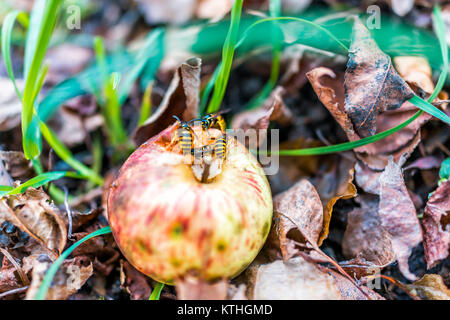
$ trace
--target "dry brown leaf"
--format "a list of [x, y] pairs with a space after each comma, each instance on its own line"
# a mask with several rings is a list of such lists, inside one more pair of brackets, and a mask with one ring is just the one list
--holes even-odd
[[408, 260], [412, 250], [416, 246], [422, 241], [422, 231], [417, 217], [415, 208], [404, 182], [400, 164], [396, 163], [391, 159], [379, 179], [380, 188], [379, 193], [380, 199], [378, 213], [382, 227], [392, 236], [392, 247], [401, 272], [408, 279], [415, 280], [416, 276], [409, 271]]
[[[388, 264], [394, 261], [395, 259], [391, 243], [391, 235], [381, 226], [381, 222], [378, 216], [378, 210], [379, 202], [376, 196], [362, 196], [358, 198], [362, 208], [356, 208], [352, 211], [348, 213], [347, 226], [342, 242], [342, 248], [344, 256], [349, 259], [358, 257], [379, 266]], [[357, 261], [353, 261], [353, 265], [360, 265]]]
[[284, 89], [279, 86], [273, 90], [271, 94], [260, 107], [248, 111], [244, 111], [236, 115], [233, 119], [231, 126], [232, 129], [236, 130], [240, 129], [246, 131], [250, 129], [256, 130], [258, 137], [258, 144], [262, 143], [267, 134], [267, 130], [269, 126], [269, 122], [274, 121], [282, 125], [288, 125], [292, 123], [293, 119], [292, 113], [284, 103], [282, 97]]
[[262, 129], [268, 129], [269, 121], [275, 121], [283, 125], [288, 125], [292, 123], [293, 117], [291, 112], [283, 102], [282, 97], [284, 93], [284, 90], [280, 85], [273, 90], [271, 94], [260, 107], [247, 111], [241, 112], [234, 117], [231, 127], [234, 129], [243, 129], [245, 130], [250, 128], [259, 130]]
[[[47, 293], [46, 298], [48, 300], [66, 300], [71, 295], [78, 291], [93, 273], [92, 263], [84, 257], [76, 257], [76, 258], [65, 260], [57, 272]], [[34, 257], [32, 272], [32, 281], [26, 295], [27, 300], [33, 299], [37, 293], [43, 279], [48, 269], [52, 263], [51, 259], [45, 255], [39, 255], [38, 257]]]
[[[424, 114], [402, 130], [380, 141], [364, 146], [355, 149], [357, 157], [364, 161], [365, 164], [376, 170], [382, 170], [386, 165], [391, 154], [397, 162], [402, 155], [411, 153], [420, 141], [419, 129], [430, 117]], [[355, 132], [354, 127], [344, 107], [344, 102], [345, 94], [341, 75], [337, 75], [331, 70], [323, 67], [319, 67], [307, 73], [308, 78], [319, 98], [342, 128], [350, 141], [360, 140], [360, 136]], [[394, 111], [386, 111], [377, 117], [377, 132], [381, 132], [401, 123], [413, 115], [418, 110], [407, 101], [401, 108]]]
[[[119, 252], [113, 248], [116, 246], [111, 237], [96, 237], [86, 241], [81, 244], [74, 250], [73, 255], [74, 257], [79, 256], [87, 256], [93, 260], [93, 266], [96, 271], [104, 276], [108, 276], [115, 268], [114, 262], [118, 260], [120, 256]], [[93, 232], [99, 229], [100, 225], [85, 228], [85, 232], [74, 233], [72, 237], [74, 241], [78, 241]]]
[[351, 120], [358, 135], [362, 137], [367, 137], [376, 133], [377, 123], [377, 116], [384, 111], [398, 109], [403, 103], [414, 95], [414, 93], [404, 80], [400, 77], [394, 68], [390, 57], [381, 51], [367, 29], [359, 19], [355, 16], [354, 20], [352, 42], [349, 52], [349, 59], [346, 72], [344, 85], [346, 94], [345, 103], [345, 109]]
[[[357, 156], [365, 162], [371, 169], [382, 170], [387, 164], [389, 155], [392, 155], [397, 162], [403, 154], [411, 154], [420, 141], [420, 127], [432, 117], [428, 114], [424, 113], [417, 119], [403, 129], [391, 135], [380, 141], [361, 147], [355, 149]], [[321, 67], [312, 70], [306, 74], [320, 100], [327, 108], [346, 133], [350, 141], [360, 140], [360, 136], [356, 133], [353, 125], [348, 115], [345, 110], [344, 101], [346, 92], [342, 81], [341, 74], [336, 75], [332, 70]], [[431, 69], [426, 59], [415, 57], [401, 57], [395, 61], [401, 75], [408, 82], [426, 92], [434, 88], [431, 78]], [[417, 108], [409, 102], [405, 102], [401, 107], [395, 110], [387, 110], [377, 116], [376, 121], [376, 132], [378, 133], [389, 129], [407, 120], [417, 112]], [[443, 99], [445, 95], [441, 94]]]
[[[288, 260], [297, 254], [306, 254], [298, 249], [309, 251], [313, 248], [313, 254], [321, 256], [321, 260], [327, 261], [337, 268], [341, 273], [353, 282], [355, 281], [332, 259], [328, 256], [319, 248], [317, 243], [323, 226], [323, 207], [319, 196], [313, 185], [308, 180], [303, 179], [288, 190], [277, 196], [273, 199], [274, 211], [273, 217], [274, 221], [269, 237], [273, 241], [268, 245], [279, 247], [284, 261]], [[305, 255], [305, 257], [312, 258]]]
[[[396, 162], [404, 153], [411, 154], [420, 141], [420, 128], [433, 117], [427, 113], [423, 113], [420, 117], [403, 129], [379, 141], [373, 143], [371, 147], [366, 150], [368, 155], [360, 157], [368, 164], [371, 169], [381, 170], [387, 165], [387, 155], [393, 155]], [[394, 62], [396, 67], [403, 79], [414, 87], [418, 88], [427, 94], [431, 94], [434, 89], [434, 85], [432, 79], [432, 71], [427, 59], [420, 57], [395, 57]], [[377, 132], [381, 132], [392, 128], [402, 123], [412, 117], [419, 110], [409, 102], [405, 102], [398, 110], [387, 110], [378, 116], [377, 121]], [[442, 92], [440, 98], [445, 99], [446, 94]]]
[[189, 276], [184, 279], [180, 279], [175, 282], [175, 285], [177, 293], [177, 298], [180, 300], [225, 300], [227, 296], [229, 281], [225, 279], [216, 282], [211, 284], [203, 281], [195, 277]]
[[29, 179], [33, 176], [34, 172], [31, 162], [27, 160], [22, 152], [12, 151], [0, 151], [0, 160], [4, 161], [5, 168], [13, 179], [23, 181], [25, 181]]
[[398, 56], [394, 58], [394, 62], [396, 69], [405, 81], [422, 89], [425, 93], [431, 94], [434, 89], [434, 85], [432, 79], [432, 71], [427, 59], [423, 57], [411, 56]]
[[188, 60], [177, 69], [162, 101], [157, 110], [146, 120], [144, 124], [138, 127], [133, 134], [133, 139], [138, 146], [147, 140], [175, 122], [173, 115], [177, 116], [183, 120], [188, 121], [198, 117], [198, 111], [201, 60], [197, 58], [193, 58]]
[[303, 179], [286, 191], [276, 196], [273, 201], [274, 209], [274, 225], [271, 231], [276, 233], [284, 260], [291, 258], [295, 251], [293, 241], [304, 244], [310, 241], [316, 244], [322, 231], [323, 221], [323, 207], [319, 196], [313, 185], [308, 180]]
[[429, 198], [424, 211], [424, 215], [422, 220], [422, 224], [424, 231], [424, 244], [425, 258], [428, 270], [442, 260], [449, 256], [450, 240], [450, 180], [445, 180], [440, 185], [432, 194]]
[[383, 171], [376, 171], [372, 170], [366, 165], [362, 161], [358, 161], [355, 166], [355, 178], [357, 185], [363, 189], [366, 192], [374, 194], [379, 194], [379, 178], [382, 172]]
[[72, 211], [72, 231], [74, 232], [78, 230], [78, 228], [79, 228], [88, 222], [93, 220], [94, 219], [100, 214], [101, 214], [103, 210], [104, 209], [100, 207], [86, 212], [85, 213], [76, 211]]
[[404, 286], [409, 289], [412, 294], [421, 296], [425, 299], [432, 300], [450, 300], [450, 290], [446, 286], [441, 276], [436, 274], [425, 274], [421, 279], [411, 284]]
[[364, 291], [365, 295], [350, 281], [345, 277], [333, 270], [328, 269], [324, 267], [320, 268], [326, 272], [333, 277], [334, 282], [339, 290], [343, 300], [385, 300], [384, 298], [370, 288], [361, 285], [360, 288]]
[[[401, 169], [401, 164], [405, 162], [405, 158], [401, 158], [398, 164], [391, 158], [383, 172], [376, 172], [361, 164], [357, 163], [356, 168], [356, 182], [367, 192], [381, 196], [378, 207], [378, 218], [380, 225], [391, 237], [392, 249], [398, 262], [400, 270], [405, 277], [411, 280], [415, 280], [416, 276], [409, 271], [408, 262], [412, 249], [422, 241], [422, 234], [416, 212], [415, 206], [405, 185]], [[355, 230], [350, 230], [352, 236], [348, 236], [347, 241], [344, 241], [343, 245], [348, 251], [349, 255], [358, 254], [351, 249], [354, 242], [361, 238]], [[368, 214], [370, 210], [363, 214], [364, 218], [360, 223], [361, 211], [356, 210], [352, 213], [356, 220], [352, 222], [351, 228], [354, 223], [362, 225], [356, 229], [359, 230], [364, 226], [364, 220], [369, 218]], [[382, 239], [387, 239], [381, 230], [374, 230], [374, 236], [383, 243]], [[356, 237], [353, 242], [351, 237]], [[369, 260], [371, 258], [363, 257]]]
[[[351, 121], [345, 110], [345, 92], [343, 84], [343, 75], [341, 74], [336, 75], [332, 70], [324, 67], [318, 67], [308, 72], [306, 75], [319, 99], [329, 111], [345, 132], [347, 135], [350, 141], [359, 140], [360, 138], [355, 131]], [[365, 151], [367, 148], [354, 149], [360, 151]]]
[[328, 274], [322, 271], [313, 263], [307, 261], [301, 257], [296, 257], [286, 261], [278, 260], [271, 263], [258, 266], [254, 273], [249, 286], [250, 298], [254, 300], [308, 300], [312, 299], [329, 300], [341, 300], [341, 295], [332, 277]]
[[148, 283], [148, 278], [137, 270], [130, 264], [126, 261], [120, 266], [123, 266], [124, 279], [121, 281], [121, 285], [125, 287], [130, 296], [132, 300], [148, 300], [151, 293], [151, 289]]
[[327, 238], [334, 205], [340, 199], [349, 199], [355, 197], [357, 193], [357, 189], [353, 183], [354, 171], [354, 161], [350, 161], [345, 158], [341, 158], [337, 164], [333, 161], [333, 170], [323, 175], [329, 177], [328, 179], [324, 178], [316, 185], [322, 202], [324, 206], [323, 223], [323, 227], [319, 237], [318, 246], [322, 244], [323, 240]]
[[[368, 276], [372, 276], [376, 274], [381, 272], [381, 270], [387, 266], [395, 260], [393, 259], [382, 265], [378, 264], [368, 261], [362, 257], [362, 255], [357, 256], [357, 257], [350, 260], [340, 262], [339, 265], [350, 275], [354, 278], [359, 280], [364, 277]], [[394, 257], [393, 253], [391, 253], [391, 257]]]
[[28, 188], [24, 194], [12, 195], [6, 197], [0, 201], [0, 224], [6, 221], [10, 222], [23, 231], [27, 233], [41, 244], [45, 248], [49, 250], [56, 256], [60, 254], [64, 248], [66, 243], [67, 231], [64, 216], [57, 207], [50, 203], [50, 198], [40, 189]]
[[14, 265], [9, 262], [7, 258], [3, 257], [2, 265], [0, 269], [0, 293], [4, 292], [21, 287], [23, 285], [19, 277], [16, 277], [16, 269]]
[[442, 157], [432, 156], [426, 156], [418, 159], [414, 161], [403, 169], [406, 170], [415, 169], [426, 170], [440, 168], [442, 163], [443, 159]]

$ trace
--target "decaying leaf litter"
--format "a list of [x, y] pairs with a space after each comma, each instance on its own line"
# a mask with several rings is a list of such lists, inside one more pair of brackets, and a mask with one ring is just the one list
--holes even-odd
[[[272, 228], [263, 250], [249, 267], [235, 279], [207, 283], [189, 277], [177, 283], [177, 287], [165, 286], [159, 296], [163, 299], [449, 299], [449, 169], [448, 125], [425, 112], [405, 128], [381, 140], [348, 151], [327, 155], [281, 156], [279, 173], [268, 177], [274, 197], [274, 211]], [[270, 75], [271, 57], [268, 53], [237, 56], [222, 108], [230, 110], [224, 115], [232, 128], [262, 130], [262, 138], [270, 128], [281, 129], [280, 149], [300, 149], [324, 146], [369, 137], [399, 125], [419, 111], [409, 100], [414, 94], [426, 100], [433, 94], [437, 81], [428, 57], [404, 56], [391, 57], [381, 50], [361, 19], [349, 14], [345, 17], [352, 22], [352, 35], [348, 42], [348, 57], [323, 52], [295, 44], [283, 50], [278, 83], [260, 103], [250, 111], [243, 108], [261, 89]], [[2, 146], [0, 166], [1, 185], [11, 187], [3, 190], [0, 205], [0, 243], [2, 262], [0, 273], [0, 299], [33, 299], [37, 295], [43, 279], [51, 264], [70, 245], [108, 224], [106, 205], [107, 190], [127, 154], [120, 156], [110, 143], [100, 105], [102, 94], [92, 90], [65, 102], [48, 123], [78, 161], [97, 170], [105, 180], [102, 187], [81, 179], [63, 178], [37, 188], [31, 187], [16, 194], [6, 194], [36, 175], [31, 162], [23, 156], [20, 125], [21, 103], [2, 63], [0, 78], [4, 99], [0, 99], [0, 125]], [[134, 85], [122, 107], [121, 114], [127, 133], [137, 146], [174, 123], [173, 114], [187, 121], [198, 117], [203, 92], [219, 60], [220, 45], [215, 56], [169, 53], [151, 82], [144, 77]], [[124, 258], [111, 235], [107, 234], [89, 240], [77, 247], [57, 271], [46, 294], [46, 299], [148, 299], [158, 284], [138, 271]], [[167, 23], [176, 31], [180, 24], [199, 18], [222, 22], [232, 8], [232, 1], [191, 1], [192, 6], [176, 19], [177, 1], [142, 1], [137, 7], [106, 3], [91, 5], [83, 22], [92, 27], [91, 36], [101, 34], [110, 52], [121, 50], [114, 44], [119, 40], [130, 47], [140, 47], [154, 24]], [[61, 81], [76, 75], [96, 60], [94, 49], [76, 42], [69, 44], [54, 44], [47, 55], [50, 68], [40, 95], [44, 96]], [[71, 167], [46, 143], [40, 157], [45, 172], [69, 171]], [[244, 1], [244, 12], [263, 14], [268, 8], [266, 1]], [[432, 29], [432, 4], [421, 7], [414, 6], [408, 10], [428, 17], [427, 28]], [[446, 86], [432, 102], [448, 116]], [[140, 109], [151, 101], [151, 113], [146, 121], [138, 125]], [[407, 15], [394, 1], [385, 14]], [[118, 13], [115, 17], [101, 14], [106, 7]], [[21, 57], [23, 49], [13, 46], [13, 57]], [[450, 8], [442, 7], [442, 16], [447, 23]], [[68, 54], [77, 51], [75, 64], [66, 58]], [[21, 69], [21, 59], [14, 58], [15, 69]], [[419, 24], [410, 12], [410, 23]], [[16, 82], [22, 91], [23, 83], [19, 78]], [[283, 8], [289, 8], [288, 1], [282, 1]]]

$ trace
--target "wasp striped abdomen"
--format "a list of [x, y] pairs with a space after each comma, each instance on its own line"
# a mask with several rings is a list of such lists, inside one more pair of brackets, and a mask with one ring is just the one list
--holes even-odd
[[177, 131], [177, 138], [179, 142], [181, 150], [182, 150], [183, 154], [190, 154], [193, 147], [193, 137], [192, 133], [188, 130], [183, 128], [179, 128]]
[[186, 121], [181, 121], [178, 117], [174, 116], [173, 116], [179, 123], [179, 127], [176, 132], [176, 137], [181, 149], [183, 154], [186, 155], [191, 154], [193, 149], [194, 139], [194, 133], [192, 129]]
[[226, 155], [227, 149], [227, 136], [224, 134], [217, 139], [214, 144], [214, 155], [220, 159], [224, 159]]

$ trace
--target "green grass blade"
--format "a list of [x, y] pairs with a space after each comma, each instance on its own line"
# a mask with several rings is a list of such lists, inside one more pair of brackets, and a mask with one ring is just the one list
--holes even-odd
[[219, 63], [210, 79], [207, 84], [203, 92], [200, 105], [200, 115], [203, 116], [206, 112], [206, 106], [209, 98], [213, 89], [221, 68], [221, 63]]
[[164, 284], [158, 282], [152, 292], [149, 298], [149, 300], [158, 300], [160, 299], [160, 295], [162, 290], [164, 286]]
[[262, 19], [255, 22], [246, 29], [238, 43], [237, 42], [236, 48], [239, 48], [245, 41], [255, 27], [263, 23], [278, 21], [296, 21], [313, 27], [323, 32], [332, 39], [343, 49], [348, 53], [349, 48], [331, 32], [322, 26], [316, 23], [302, 18], [294, 17], [272, 17], [268, 18]]
[[153, 81], [148, 84], [148, 85], [144, 93], [143, 99], [141, 105], [141, 109], [139, 119], [137, 125], [138, 126], [142, 125], [149, 117], [151, 113], [151, 107], [152, 109], [151, 100], [151, 95], [153, 87]]
[[[3, 22], [1, 36], [1, 51], [8, 75], [11, 80], [13, 84], [18, 97], [22, 100], [22, 94], [17, 86], [16, 81], [13, 70], [11, 56], [11, 41], [13, 28], [16, 20], [20, 21], [19, 18], [22, 17], [21, 21], [27, 21], [28, 17], [26, 13], [21, 11], [16, 10], [9, 13], [5, 18]], [[24, 28], [29, 25], [25, 22]]]
[[219, 109], [223, 99], [227, 85], [231, 69], [235, 48], [238, 37], [239, 27], [241, 15], [243, 0], [235, 0], [231, 13], [231, 18], [229, 30], [225, 41], [222, 53], [222, 60], [221, 67], [219, 71], [218, 77], [215, 83], [213, 95], [210, 103], [207, 110], [208, 113], [214, 113]]
[[283, 156], [301, 156], [320, 155], [346, 151], [372, 143], [380, 140], [402, 129], [408, 125], [420, 116], [424, 111], [419, 111], [409, 119], [395, 127], [377, 134], [359, 140], [328, 146], [302, 149], [282, 150], [270, 153], [273, 154], [277, 154]]
[[96, 60], [98, 65], [103, 85], [104, 84], [108, 82], [108, 69], [106, 59], [106, 53], [103, 40], [100, 36], [96, 36], [94, 40], [94, 48]]
[[42, 66], [43, 61], [56, 23], [58, 6], [61, 4], [61, 0], [37, 0], [34, 5], [27, 37], [25, 52], [24, 70], [25, 78], [25, 86], [23, 94], [22, 123], [23, 143], [24, 153], [27, 159], [32, 159], [39, 155], [40, 149], [37, 147], [38, 141], [28, 139], [40, 139], [39, 134], [32, 132], [30, 134], [29, 130], [37, 130], [37, 125], [29, 126], [33, 120], [36, 88], [38, 84], [38, 79]]
[[[448, 124], [450, 124], [450, 118], [442, 111], [431, 104], [430, 102], [426, 101], [415, 95], [411, 99], [407, 100], [420, 109]], [[440, 92], [438, 91], [434, 90], [436, 91], [434, 92]]]
[[7, 195], [11, 195], [18, 194], [25, 192], [28, 187], [38, 188], [50, 182], [61, 178], [67, 176], [67, 172], [60, 171], [62, 172], [49, 172], [41, 174], [27, 181], [19, 186], [15, 188], [8, 186], [0, 186], [0, 197]]
[[40, 73], [39, 78], [38, 78], [35, 90], [33, 94], [33, 101], [35, 101], [39, 93], [43, 86], [46, 74], [47, 74], [49, 67], [48, 63], [47, 65], [46, 63]]
[[24, 77], [26, 78], [32, 62], [37, 46], [40, 31], [42, 27], [43, 22], [46, 8], [46, 0], [36, 0], [33, 6], [31, 13], [30, 20], [30, 25], [33, 27], [28, 30], [26, 37], [25, 49], [24, 60]]
[[150, 33], [141, 49], [139, 51], [134, 59], [135, 63], [131, 69], [126, 72], [123, 80], [120, 86], [118, 91], [119, 101], [121, 105], [124, 103], [130, 92], [133, 85], [137, 79], [151, 59], [160, 59], [159, 57], [163, 48], [161, 48], [161, 37], [163, 36], [164, 32], [162, 28], [159, 28], [154, 30]]
[[448, 158], [447, 158], [442, 162], [441, 167], [439, 171], [439, 175], [441, 179], [441, 180], [445, 180], [449, 179], [450, 175], [450, 157]]
[[[96, 37], [94, 41], [94, 47], [97, 63], [100, 71], [102, 82], [102, 95], [97, 97], [100, 102], [107, 132], [113, 146], [116, 147], [127, 142], [128, 139], [126, 131], [124, 128], [121, 116], [121, 105], [118, 92], [118, 85], [120, 81], [120, 73], [114, 72], [108, 77], [108, 68], [105, 49], [102, 37]], [[127, 81], [131, 81], [129, 78]]]
[[111, 227], [107, 226], [96, 231], [86, 236], [75, 243], [61, 254], [55, 262], [51, 265], [43, 279], [41, 284], [35, 297], [34, 296], [34, 300], [45, 300], [48, 290], [57, 271], [64, 261], [79, 245], [88, 240], [94, 237], [101, 235], [107, 234], [111, 232]]
[[105, 101], [106, 105], [104, 114], [106, 118], [106, 124], [109, 125], [108, 131], [109, 131], [111, 135], [110, 137], [114, 146], [117, 146], [126, 142], [128, 138], [125, 129], [123, 125], [121, 114], [121, 105], [119, 99], [117, 90], [120, 79], [120, 75], [117, 73], [112, 73], [109, 80], [105, 85], [104, 89]]
[[440, 6], [436, 5], [433, 11], [433, 25], [440, 44], [441, 51], [443, 63], [440, 76], [436, 85], [437, 90], [433, 92], [428, 101], [431, 102], [437, 97], [443, 86], [445, 82], [447, 77], [449, 61], [448, 60], [448, 48], [446, 40], [446, 28], [442, 16]]

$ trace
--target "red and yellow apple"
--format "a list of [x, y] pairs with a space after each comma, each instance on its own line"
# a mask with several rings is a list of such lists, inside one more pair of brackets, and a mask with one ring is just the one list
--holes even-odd
[[[272, 200], [270, 188], [263, 170], [253, 155], [240, 143], [232, 137], [228, 139], [226, 160], [222, 162], [212, 162], [207, 179], [201, 179], [205, 164], [192, 164], [192, 155], [183, 155], [178, 144], [174, 139], [177, 125], [175, 124], [141, 145], [127, 160], [122, 167], [118, 177], [111, 186], [108, 198], [108, 217], [113, 234], [119, 247], [124, 255], [138, 270], [156, 280], [165, 283], [171, 283], [192, 273], [204, 280], [209, 281], [221, 278], [231, 278], [243, 271], [254, 259], [264, 244], [271, 225], [272, 215]], [[194, 144], [197, 148], [211, 142], [212, 137], [218, 137], [222, 132], [211, 128], [208, 133], [197, 126], [192, 126], [196, 136]]]

